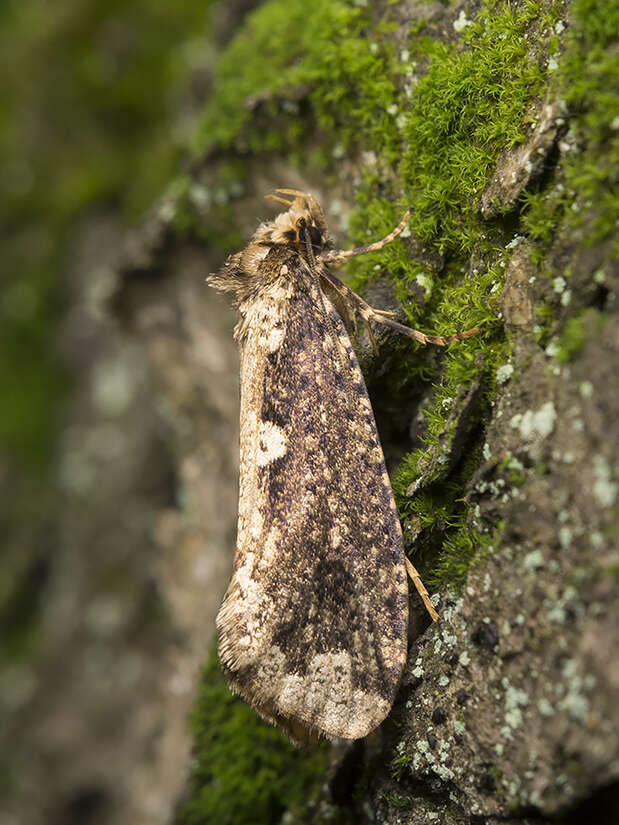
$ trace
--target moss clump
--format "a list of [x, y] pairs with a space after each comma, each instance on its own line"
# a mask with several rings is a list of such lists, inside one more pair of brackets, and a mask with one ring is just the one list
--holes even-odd
[[527, 134], [525, 115], [529, 104], [543, 92], [547, 81], [540, 50], [536, 53], [531, 42], [543, 43], [548, 29], [560, 17], [561, 5], [533, 1], [513, 5], [490, 0], [462, 34], [462, 47], [423, 39], [413, 53], [417, 58], [429, 60], [428, 68], [415, 87], [410, 109], [405, 114], [402, 131], [407, 147], [401, 166], [402, 177], [410, 193], [413, 212], [412, 228], [417, 236], [444, 251], [470, 251], [485, 231], [477, 203], [487, 180], [488, 172], [500, 152], [523, 141]]
[[[478, 336], [453, 344], [431, 362], [423, 361], [420, 351], [409, 355], [410, 372], [427, 381], [429, 376], [436, 381], [431, 402], [424, 411], [426, 427], [422, 440], [424, 446], [410, 453], [397, 469], [393, 479], [393, 488], [404, 525], [408, 522], [421, 529], [419, 551], [429, 564], [427, 579], [436, 586], [461, 585], [477, 551], [492, 543], [485, 534], [481, 535], [471, 528], [468, 521], [468, 505], [465, 500], [467, 483], [480, 463], [482, 424], [497, 389], [495, 371], [508, 359], [508, 343], [489, 326]], [[444, 291], [442, 301], [435, 307], [433, 329], [461, 329], [460, 313], [482, 317], [498, 312], [499, 289], [488, 284], [502, 285], [503, 267], [499, 265], [494, 269], [488, 269], [475, 280], [457, 282]], [[463, 412], [464, 420], [452, 413], [460, 397], [476, 384], [480, 384], [479, 400], [475, 409]], [[461, 430], [460, 437], [466, 437], [466, 449], [454, 465], [449, 454], [452, 435], [457, 427]], [[424, 489], [411, 497], [406, 491], [420, 476], [424, 476]], [[483, 303], [476, 311], [476, 301]]]
[[619, 241], [615, 235], [619, 216], [619, 125], [617, 118], [619, 107], [619, 54], [616, 47], [616, 36], [619, 29], [619, 9], [615, 3], [600, 3], [595, 0], [575, 0], [570, 5], [570, 27], [566, 35], [564, 53], [559, 56], [554, 93], [565, 101], [566, 116], [569, 120], [572, 149], [561, 157], [560, 168], [562, 179], [561, 186], [527, 196], [523, 225], [528, 234], [546, 244], [552, 240], [561, 224], [565, 224], [567, 229], [581, 228], [583, 241], [589, 245], [605, 246], [607, 258], [617, 258], [619, 254]]
[[376, 22], [372, 27], [372, 35], [377, 37], [373, 49], [369, 34], [369, 10], [338, 0], [315, 0], [310, 13], [304, 0], [271, 0], [249, 15], [244, 26], [218, 62], [214, 95], [204, 114], [196, 149], [203, 151], [217, 144], [221, 148], [230, 147], [249, 123], [252, 109], [263, 107], [267, 116], [276, 119], [277, 129], [246, 129], [246, 148], [252, 151], [277, 152], [308, 137], [299, 132], [299, 105], [294, 101], [298, 89], [309, 88], [307, 93], [315, 114], [311, 127], [313, 133], [317, 122], [326, 131], [337, 135], [338, 144], [378, 143], [391, 133], [388, 108], [395, 100], [394, 74], [389, 70], [390, 49], [378, 40], [384, 26]]
[[585, 331], [583, 325], [583, 318], [580, 316], [569, 318], [563, 328], [560, 339], [559, 349], [557, 353], [557, 357], [561, 362], [566, 363], [570, 361], [583, 349], [585, 342]]
[[440, 590], [447, 586], [458, 588], [464, 584], [471, 564], [480, 562], [500, 545], [501, 529], [482, 533], [470, 525], [468, 518], [468, 506], [464, 499], [464, 488], [468, 473], [464, 471], [453, 474], [448, 481], [440, 481], [429, 485], [427, 489], [411, 498], [406, 496], [406, 488], [416, 474], [415, 459], [421, 458], [421, 451], [415, 451], [403, 462], [394, 478], [394, 487], [404, 527], [405, 541], [411, 525], [417, 535], [416, 540], [416, 563], [423, 567], [426, 583]]
[[468, 523], [462, 523], [452, 530], [443, 543], [441, 555], [438, 562], [432, 573], [432, 583], [439, 587], [450, 585], [457, 588], [464, 585], [470, 568], [473, 564], [480, 565], [500, 547], [503, 524], [499, 524], [492, 532], [481, 532], [470, 527]]
[[175, 822], [181, 825], [279, 825], [286, 810], [292, 821], [306, 822], [324, 778], [329, 750], [324, 747], [308, 752], [295, 749], [281, 732], [259, 719], [252, 709], [229, 691], [214, 652], [205, 667], [201, 681], [200, 694], [191, 722], [194, 735], [195, 763], [186, 800], [180, 807]]

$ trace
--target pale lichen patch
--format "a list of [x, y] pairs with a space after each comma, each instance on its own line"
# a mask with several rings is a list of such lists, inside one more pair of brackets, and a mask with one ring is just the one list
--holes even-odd
[[595, 480], [593, 487], [594, 494], [600, 504], [604, 507], [609, 508], [613, 506], [617, 498], [618, 488], [617, 482], [613, 481], [611, 468], [607, 460], [602, 455], [596, 455], [593, 459], [593, 464]]
[[528, 442], [541, 441], [551, 434], [554, 428], [557, 415], [555, 406], [552, 401], [548, 401], [541, 406], [537, 411], [528, 410], [523, 414], [519, 413], [513, 416], [510, 422], [512, 428], [518, 429], [522, 437]]

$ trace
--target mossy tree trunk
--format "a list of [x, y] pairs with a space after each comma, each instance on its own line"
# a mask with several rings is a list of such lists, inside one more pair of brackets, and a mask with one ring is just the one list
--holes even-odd
[[[79, 454], [67, 465], [76, 488], [66, 501], [71, 542], [83, 547], [104, 531], [103, 552], [116, 540], [115, 514], [124, 507], [120, 545], [134, 524], [136, 577], [143, 583], [139, 635], [123, 634], [124, 654], [137, 653], [142, 672], [131, 681], [131, 662], [123, 660], [123, 715], [134, 723], [111, 731], [108, 751], [118, 757], [113, 771], [93, 759], [89, 775], [109, 800], [97, 810], [102, 822], [174, 821], [180, 825], [297, 822], [464, 823], [613, 821], [618, 801], [617, 479], [619, 386], [614, 376], [619, 346], [616, 304], [619, 141], [619, 63], [615, 40], [619, 22], [615, 4], [587, 0], [463, 3], [369, 2], [270, 0], [244, 19], [235, 37], [219, 54], [188, 173], [174, 181], [142, 230], [129, 240], [98, 317], [103, 355], [90, 360], [83, 383], [98, 400], [86, 421], [106, 454], [109, 416], [127, 436], [95, 525], [81, 511]], [[214, 634], [213, 619], [230, 564], [235, 529], [238, 366], [228, 308], [204, 284], [204, 276], [240, 247], [271, 209], [262, 196], [281, 185], [310, 191], [320, 198], [337, 242], [360, 245], [389, 232], [406, 207], [413, 209], [409, 232], [390, 247], [349, 265], [347, 275], [375, 306], [394, 310], [415, 327], [441, 335], [480, 325], [480, 335], [441, 351], [383, 335], [378, 358], [361, 335], [358, 345], [390, 470], [409, 553], [435, 596], [442, 622], [432, 627], [412, 594], [411, 647], [400, 694], [389, 719], [368, 739], [303, 754], [228, 693], [213, 656], [198, 679]], [[110, 613], [103, 602], [90, 618], [108, 633]], [[103, 723], [86, 714], [89, 743]], [[73, 764], [69, 782], [87, 784]], [[191, 738], [182, 726], [193, 706]], [[89, 583], [110, 570], [94, 568]], [[129, 764], [137, 773], [120, 781]]]

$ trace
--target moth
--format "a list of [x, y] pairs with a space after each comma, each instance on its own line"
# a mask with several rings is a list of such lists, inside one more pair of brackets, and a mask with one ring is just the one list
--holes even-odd
[[362, 738], [379, 725], [392, 707], [407, 655], [408, 571], [434, 620], [437, 616], [417, 573], [405, 556], [402, 533], [368, 394], [349, 335], [357, 312], [371, 329], [371, 322], [386, 325], [422, 343], [443, 345], [478, 333], [477, 329], [445, 337], [428, 335], [397, 322], [390, 313], [373, 308], [335, 276], [330, 268], [359, 255], [378, 250], [395, 239], [411, 218], [408, 211], [394, 230], [380, 241], [349, 251], [331, 250], [323, 211], [314, 196], [287, 188], [267, 196], [287, 208], [273, 220], [261, 223], [246, 248], [228, 258], [221, 270], [207, 279], [214, 288], [230, 294], [240, 317], [234, 333], [240, 348], [240, 481], [238, 535], [232, 577], [217, 618], [220, 659], [232, 689], [246, 699], [262, 717], [283, 729], [293, 743], [307, 746], [324, 737]]

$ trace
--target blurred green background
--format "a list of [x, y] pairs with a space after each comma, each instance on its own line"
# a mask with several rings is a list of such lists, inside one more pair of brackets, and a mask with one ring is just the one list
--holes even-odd
[[43, 0], [4, 3], [0, 12], [0, 53], [3, 101], [0, 110], [0, 223], [2, 227], [2, 293], [0, 297], [0, 371], [3, 400], [0, 422], [0, 448], [13, 473], [43, 474], [53, 452], [67, 379], [55, 348], [55, 330], [63, 309], [63, 273], [72, 230], [84, 212], [114, 211], [129, 223], [137, 221], [179, 166], [182, 148], [193, 128], [196, 108], [205, 95], [212, 48], [209, 2], [162, 3], [151, 0], [124, 2], [69, 0], [55, 5]]

